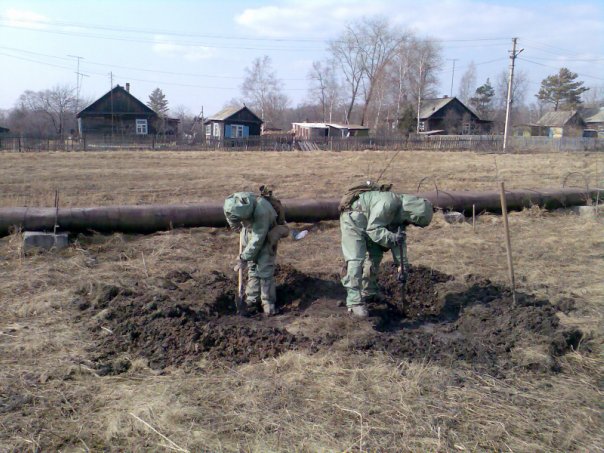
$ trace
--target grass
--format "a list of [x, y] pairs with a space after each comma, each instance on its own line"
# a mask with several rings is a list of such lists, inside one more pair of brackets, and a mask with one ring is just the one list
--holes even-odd
[[[232, 366], [201, 360], [194, 373], [175, 368], [159, 373], [148, 368], [143, 360], [130, 356], [134, 366], [125, 375], [100, 377], [91, 369], [95, 343], [110, 332], [90, 332], [74, 315], [72, 299], [77, 288], [97, 283], [144, 284], [175, 269], [229, 272], [237, 250], [236, 236], [224, 230], [204, 229], [180, 230], [146, 236], [117, 234], [81, 238], [62, 252], [22, 256], [19, 233], [0, 240], [0, 451], [275, 451], [597, 451], [604, 443], [604, 426], [601, 417], [603, 363], [601, 355], [604, 284], [602, 221], [534, 208], [509, 215], [518, 288], [556, 302], [564, 298], [573, 298], [578, 308], [569, 315], [560, 314], [561, 322], [589, 333], [595, 353], [575, 352], [563, 357], [561, 373], [551, 375], [519, 371], [499, 380], [460, 364], [453, 366], [422, 361], [399, 361], [385, 355], [335, 351], [311, 355], [293, 352], [260, 363]], [[274, 183], [280, 197], [336, 196], [354, 179], [374, 174], [392, 153], [53, 153], [0, 155], [0, 205], [52, 205], [55, 187], [60, 187], [62, 205], [78, 206], [121, 203], [184, 202], [220, 198], [243, 187], [253, 189], [262, 182]], [[510, 188], [557, 187], [569, 171], [582, 171], [594, 186], [602, 180], [595, 173], [603, 168], [600, 156], [592, 154], [496, 155], [483, 154], [402, 152], [387, 176], [399, 190], [414, 190], [422, 176], [436, 177], [441, 189], [495, 189], [498, 175]], [[425, 265], [460, 278], [471, 273], [506, 283], [507, 273], [501, 218], [493, 215], [480, 215], [475, 233], [470, 224], [449, 225], [438, 215], [428, 229], [409, 229], [410, 262]], [[338, 222], [324, 222], [301, 242], [283, 241], [278, 259], [305, 272], [338, 272], [341, 264]], [[527, 345], [515, 352], [531, 357], [542, 353]]]

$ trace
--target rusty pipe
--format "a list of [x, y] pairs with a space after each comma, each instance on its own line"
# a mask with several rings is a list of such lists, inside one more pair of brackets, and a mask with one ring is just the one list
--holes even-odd
[[[55, 208], [30, 208], [24, 207], [0, 208], [0, 236], [6, 235], [14, 228], [32, 231], [52, 231], [57, 219], [60, 230], [73, 232], [96, 231], [104, 233], [118, 232], [133, 233], [148, 233], [176, 228], [205, 227], [226, 227], [221, 201], [207, 203], [172, 205], [132, 205], [78, 208], [62, 208], [58, 210], [58, 216]], [[535, 205], [548, 209], [586, 204], [590, 199], [595, 199], [601, 189], [556, 188], [558, 189], [506, 190], [507, 209], [516, 210]], [[413, 194], [431, 200], [435, 207], [446, 211], [451, 210], [470, 213], [474, 204], [476, 211], [500, 212], [500, 196], [498, 191], [477, 192], [473, 191], [438, 191]], [[315, 222], [323, 220], [337, 220], [339, 216], [338, 207], [339, 199], [317, 199], [311, 200], [292, 199], [283, 201], [286, 213], [286, 219], [290, 222]]]

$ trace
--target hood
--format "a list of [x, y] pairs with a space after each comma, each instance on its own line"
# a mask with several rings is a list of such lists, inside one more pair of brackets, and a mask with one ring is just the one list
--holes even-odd
[[239, 192], [231, 195], [225, 200], [223, 210], [226, 218], [230, 225], [234, 223], [239, 223], [244, 220], [248, 220], [252, 218], [256, 203], [256, 198], [254, 194], [250, 192]]
[[429, 201], [423, 198], [405, 194], [401, 194], [400, 197], [402, 203], [402, 207], [399, 222], [404, 223], [411, 224], [422, 228], [430, 224], [433, 216], [433, 206]]

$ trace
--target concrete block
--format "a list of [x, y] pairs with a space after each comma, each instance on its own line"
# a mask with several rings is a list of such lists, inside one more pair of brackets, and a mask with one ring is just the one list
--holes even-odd
[[56, 249], [59, 250], [68, 247], [68, 232], [61, 233], [53, 234], [55, 233], [37, 232], [27, 231], [23, 233], [23, 249], [25, 253], [39, 249], [44, 250]]
[[464, 223], [465, 221], [465, 217], [463, 213], [452, 211], [443, 214], [444, 218], [444, 220], [448, 223], [452, 224], [457, 223]]

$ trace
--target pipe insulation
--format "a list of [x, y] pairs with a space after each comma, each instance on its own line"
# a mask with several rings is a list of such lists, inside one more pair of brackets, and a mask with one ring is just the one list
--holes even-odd
[[[59, 230], [74, 232], [95, 231], [105, 233], [117, 232], [132, 233], [148, 233], [176, 228], [205, 227], [225, 227], [226, 223], [222, 208], [222, 201], [204, 203], [172, 205], [132, 205], [78, 208], [30, 208], [26, 207], [0, 208], [0, 236], [8, 235], [15, 228], [28, 231], [53, 231], [56, 219]], [[547, 209], [583, 205], [600, 196], [601, 189], [556, 188], [558, 189], [534, 189], [506, 190], [507, 207], [512, 211], [536, 205]], [[430, 200], [435, 208], [470, 213], [474, 204], [476, 212], [501, 212], [499, 191], [444, 191], [440, 190], [413, 194]], [[338, 207], [339, 199], [291, 199], [282, 201], [286, 211], [287, 222], [315, 222], [325, 220], [337, 220], [339, 216]]]

